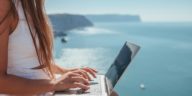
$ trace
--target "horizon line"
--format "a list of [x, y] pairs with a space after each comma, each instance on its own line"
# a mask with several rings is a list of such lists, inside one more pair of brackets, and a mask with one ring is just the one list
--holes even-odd
[[186, 22], [184, 23], [188, 22], [191, 23], [192, 21], [192, 20], [147, 20], [143, 19], [141, 15], [137, 14], [133, 14], [125, 13], [127, 14], [123, 13], [68, 13], [62, 12], [58, 12], [56, 13], [47, 13], [47, 15], [57, 15], [64, 14], [79, 15], [84, 15], [82, 16], [86, 15], [84, 16], [89, 15], [124, 15], [135, 16], [139, 16], [143, 23], [144, 22], [169, 22], [167, 23], [171, 22], [169, 23], [174, 22], [180, 22], [178, 23]]

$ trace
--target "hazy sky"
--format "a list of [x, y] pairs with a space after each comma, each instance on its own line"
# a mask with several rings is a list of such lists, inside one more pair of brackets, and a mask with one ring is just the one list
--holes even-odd
[[127, 14], [140, 15], [143, 21], [169, 21], [167, 22], [174, 21], [192, 21], [192, 0], [46, 0], [46, 7], [47, 13], [65, 13], [84, 14], [105, 14], [109, 13], [114, 14]]

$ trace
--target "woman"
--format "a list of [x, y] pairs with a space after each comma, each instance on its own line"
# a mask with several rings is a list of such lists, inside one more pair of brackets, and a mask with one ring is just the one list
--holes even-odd
[[[0, 0], [0, 94], [28, 95], [36, 94], [41, 95], [46, 95], [46, 94], [50, 95], [52, 92], [57, 91], [65, 90], [71, 88], [81, 88], [85, 90], [89, 89], [89, 85], [90, 76], [87, 74], [90, 74], [95, 77], [96, 72], [93, 68], [73, 69], [65, 69], [60, 67], [54, 63], [52, 52], [53, 45], [53, 41], [52, 30], [49, 24], [44, 8], [43, 3], [44, 5], [44, 0]], [[55, 78], [54, 74], [58, 74], [62, 75], [58, 78]]]
[[[53, 33], [44, 10], [44, 0], [0, 0], [0, 95], [6, 94], [13, 95], [52, 95], [54, 91], [61, 91], [66, 90], [70, 88], [80, 88], [85, 90], [89, 89], [89, 80], [91, 80], [91, 74], [94, 78], [97, 71], [91, 68], [87, 68], [65, 69], [60, 67], [54, 63], [52, 51], [53, 47]], [[56, 78], [55, 74], [60, 74], [60, 77]]]

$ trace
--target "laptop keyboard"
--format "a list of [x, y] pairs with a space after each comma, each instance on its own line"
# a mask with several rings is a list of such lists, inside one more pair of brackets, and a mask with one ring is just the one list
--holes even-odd
[[103, 91], [102, 93], [102, 79], [100, 75], [98, 75], [97, 78], [93, 79], [94, 80], [90, 82], [90, 89], [86, 91], [83, 90], [78, 88], [77, 89], [75, 88], [71, 90], [68, 92], [64, 92], [58, 93], [58, 92], [53, 96], [104, 96], [102, 94], [106, 92]]
[[78, 91], [78, 94], [81, 94], [81, 96], [85, 95], [88, 96], [86, 95], [93, 96], [101, 96], [102, 92], [101, 83], [101, 78], [99, 75], [98, 77], [94, 79], [94, 80], [90, 82], [90, 89], [85, 92], [81, 91]]

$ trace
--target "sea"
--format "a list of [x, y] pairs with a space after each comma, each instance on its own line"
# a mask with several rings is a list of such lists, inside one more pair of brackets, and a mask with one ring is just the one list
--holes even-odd
[[[82, 29], [77, 29], [67, 32], [67, 37], [57, 37], [55, 38], [54, 53], [56, 63], [63, 67], [70, 68], [83, 67], [88, 66], [97, 69], [100, 73], [105, 74], [110, 66], [113, 62], [122, 47], [126, 41], [134, 43], [142, 47], [126, 70], [115, 87], [115, 91], [121, 96], [192, 96], [192, 22], [152, 22], [130, 23], [119, 22], [109, 23], [103, 22], [101, 23], [95, 23], [94, 27], [90, 27]], [[64, 38], [67, 40], [67, 43], [63, 43], [62, 40]]]

